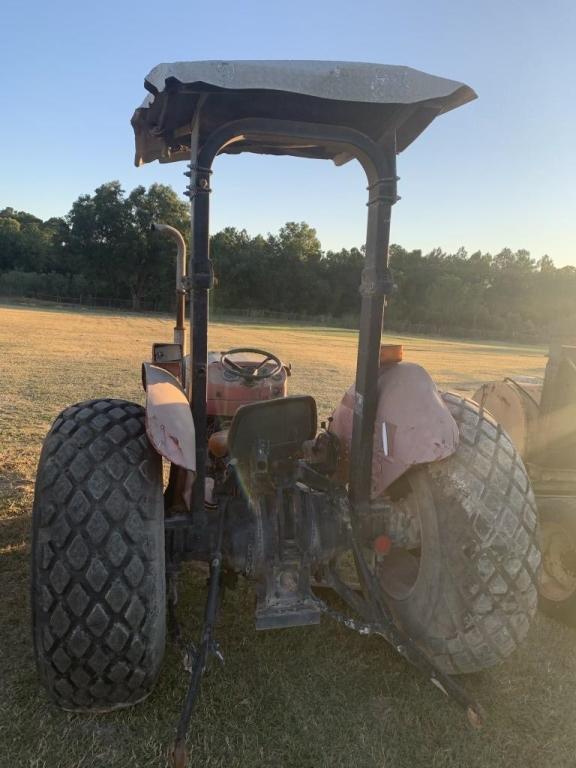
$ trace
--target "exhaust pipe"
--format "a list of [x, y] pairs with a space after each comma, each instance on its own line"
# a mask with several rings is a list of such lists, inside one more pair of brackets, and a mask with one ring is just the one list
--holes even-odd
[[177, 246], [176, 285], [176, 324], [174, 328], [174, 343], [181, 345], [182, 354], [184, 355], [185, 349], [185, 292], [183, 284], [183, 279], [186, 275], [186, 244], [183, 236], [177, 229], [169, 225], [160, 223], [153, 222], [151, 225], [151, 230], [165, 234], [176, 242]]

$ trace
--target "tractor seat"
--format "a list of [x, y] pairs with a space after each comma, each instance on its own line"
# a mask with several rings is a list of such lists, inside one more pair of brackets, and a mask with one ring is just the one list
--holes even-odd
[[314, 399], [308, 396], [296, 396], [263, 401], [241, 406], [236, 412], [230, 428], [214, 432], [208, 440], [208, 449], [215, 457], [222, 458], [229, 453], [241, 463], [247, 463], [254, 447], [259, 440], [264, 440], [271, 448], [276, 458], [287, 458], [301, 451], [302, 443], [315, 437], [317, 425], [316, 406]]

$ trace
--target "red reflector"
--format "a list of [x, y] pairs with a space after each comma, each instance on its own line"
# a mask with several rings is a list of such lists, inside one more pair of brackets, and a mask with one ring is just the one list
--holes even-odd
[[375, 553], [381, 555], [386, 555], [390, 552], [392, 545], [392, 541], [388, 536], [384, 535], [379, 535], [374, 541], [373, 545]]

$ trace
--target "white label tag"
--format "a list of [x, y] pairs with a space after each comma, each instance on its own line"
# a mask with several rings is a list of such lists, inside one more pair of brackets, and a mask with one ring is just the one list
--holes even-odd
[[383, 451], [385, 456], [388, 456], [388, 442], [387, 427], [385, 422], [383, 422], [382, 425], [382, 441]]

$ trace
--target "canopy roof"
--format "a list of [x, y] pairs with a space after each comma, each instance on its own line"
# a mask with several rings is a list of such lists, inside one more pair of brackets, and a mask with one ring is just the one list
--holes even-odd
[[[136, 166], [153, 161], [170, 162], [187, 158], [190, 141], [190, 127], [201, 95], [206, 93], [200, 126], [200, 147], [208, 134], [225, 123], [242, 118], [270, 118], [342, 126], [358, 130], [378, 142], [395, 130], [398, 153], [404, 149], [439, 115], [476, 98], [474, 91], [462, 83], [430, 75], [408, 67], [348, 62], [314, 61], [206, 61], [202, 62], [180, 62], [158, 65], [146, 76], [145, 85], [150, 94], [132, 118], [136, 144]], [[267, 144], [244, 141], [227, 146], [223, 151], [233, 153], [247, 151], [261, 153], [335, 159], [334, 151], [322, 145], [292, 145], [288, 142]]]

